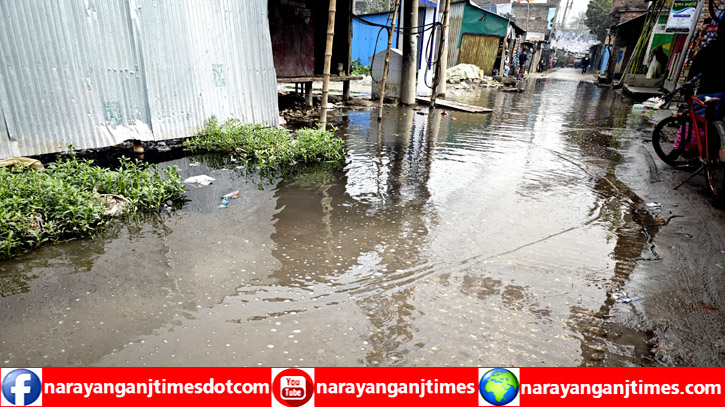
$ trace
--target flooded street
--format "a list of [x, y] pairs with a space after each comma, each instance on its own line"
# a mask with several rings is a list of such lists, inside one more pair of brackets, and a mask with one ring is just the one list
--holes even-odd
[[[707, 206], [708, 197], [697, 181], [683, 190], [664, 193], [677, 183], [670, 170], [660, 167], [659, 179], [651, 181], [642, 151], [652, 124], [618, 93], [581, 80], [573, 69], [527, 80], [524, 93], [508, 93], [489, 88], [451, 95], [451, 99], [494, 109], [489, 115], [437, 110], [387, 107], [380, 127], [374, 110], [344, 112], [337, 133], [345, 139], [349, 155], [343, 171], [330, 174], [320, 171], [272, 183], [211, 161], [182, 158], [163, 165], [178, 165], [183, 178], [206, 173], [217, 180], [208, 187], [188, 186], [186, 206], [174, 213], [117, 223], [97, 238], [51, 245], [0, 264], [0, 364], [5, 366], [148, 365], [271, 366], [459, 366], [604, 366], [706, 365], [723, 363], [723, 215]], [[672, 220], [672, 239], [660, 245], [656, 216], [681, 215], [688, 199], [707, 220], [684, 218], [700, 227], [684, 228]], [[681, 238], [709, 227], [710, 260], [699, 265], [673, 261], [701, 236]], [[669, 267], [713, 273], [708, 279], [690, 280], [690, 286], [651, 274]], [[667, 308], [659, 302], [700, 288], [706, 293]], [[218, 208], [220, 196], [236, 189], [242, 193], [224, 209]], [[645, 204], [654, 200], [665, 204], [661, 214]], [[688, 322], [676, 312], [697, 314]], [[622, 304], [625, 295], [642, 300]]]

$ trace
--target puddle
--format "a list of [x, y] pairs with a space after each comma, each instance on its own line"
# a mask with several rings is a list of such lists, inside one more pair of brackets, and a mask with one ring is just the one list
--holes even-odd
[[[0, 285], [1, 326], [0, 363], [7, 365], [252, 365], [386, 365], [648, 365], [651, 334], [621, 326], [608, 318], [618, 305], [610, 294], [622, 289], [648, 241], [641, 228], [649, 219], [634, 210], [638, 200], [613, 174], [622, 159], [616, 149], [636, 141], [640, 121], [618, 94], [589, 83], [552, 79], [528, 80], [526, 92], [514, 94], [485, 89], [457, 96], [457, 100], [495, 109], [489, 116], [391, 107], [379, 127], [375, 111], [348, 111], [339, 128], [349, 151], [345, 169], [266, 183], [203, 160], [198, 166], [186, 157], [162, 164], [179, 166], [183, 178], [205, 174], [217, 179], [211, 186], [189, 188], [189, 202], [178, 212], [117, 224], [98, 238], [52, 245], [1, 264]], [[237, 189], [241, 194], [224, 209], [218, 208], [221, 196]]]

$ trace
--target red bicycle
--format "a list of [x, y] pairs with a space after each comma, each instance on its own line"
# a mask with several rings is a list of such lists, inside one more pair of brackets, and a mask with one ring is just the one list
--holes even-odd
[[[653, 146], [658, 156], [666, 163], [675, 168], [695, 172], [682, 183], [676, 189], [703, 171], [705, 171], [710, 190], [715, 196], [717, 205], [725, 204], [725, 157], [720, 157], [721, 147], [725, 141], [725, 124], [716, 115], [716, 106], [721, 99], [708, 97], [703, 100], [698, 99], [695, 94], [698, 78], [696, 77], [671, 92], [665, 91], [663, 98], [665, 102], [661, 108], [666, 108], [677, 93], [681, 93], [685, 101], [678, 106], [678, 111], [671, 116], [664, 119], [655, 126], [652, 137]], [[696, 114], [696, 106], [703, 108], [705, 112], [704, 117]]]

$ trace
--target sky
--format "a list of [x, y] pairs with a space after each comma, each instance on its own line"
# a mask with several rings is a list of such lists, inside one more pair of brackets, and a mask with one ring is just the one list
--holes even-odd
[[[572, 0], [573, 4], [571, 9], [567, 15], [567, 21], [572, 21], [581, 11], [586, 11], [589, 1], [590, 0]], [[567, 2], [567, 0], [561, 0], [561, 6], [562, 8], [560, 12], [563, 18], [563, 8]]]

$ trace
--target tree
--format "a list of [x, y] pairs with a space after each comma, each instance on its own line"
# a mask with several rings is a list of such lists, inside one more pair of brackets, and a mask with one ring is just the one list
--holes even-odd
[[392, 11], [395, 3], [393, 2], [396, 0], [354, 0], [354, 9], [356, 14], [365, 14], [381, 12], [385, 12]]
[[569, 25], [569, 29], [573, 29], [575, 31], [580, 32], [584, 32], [589, 31], [589, 27], [586, 24], [586, 11], [581, 11], [574, 19]]
[[585, 23], [587, 27], [589, 27], [591, 33], [596, 35], [597, 39], [604, 42], [608, 30], [614, 22], [610, 16], [612, 5], [612, 0], [591, 0], [586, 11], [586, 16]]

